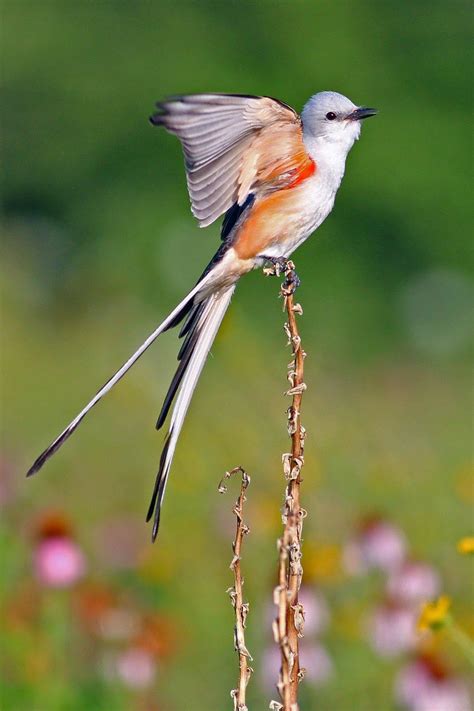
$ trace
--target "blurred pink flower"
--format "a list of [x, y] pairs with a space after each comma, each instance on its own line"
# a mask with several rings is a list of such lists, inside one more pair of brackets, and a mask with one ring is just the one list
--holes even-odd
[[[305, 618], [303, 633], [305, 637], [313, 635], [318, 636], [324, 633], [330, 621], [330, 611], [326, 600], [322, 593], [313, 587], [306, 585], [301, 587], [299, 594], [299, 599], [304, 608]], [[265, 617], [267, 629], [271, 631], [273, 622], [276, 618], [277, 614], [277, 607], [272, 603], [268, 603]]]
[[358, 533], [345, 547], [343, 553], [343, 562], [348, 574], [362, 574], [373, 568], [379, 569], [388, 572], [395, 570], [402, 564], [406, 553], [406, 540], [402, 532], [395, 526], [378, 518], [371, 518], [363, 523]]
[[43, 539], [38, 543], [34, 552], [34, 566], [37, 578], [44, 585], [50, 587], [68, 587], [74, 584], [83, 577], [86, 569], [86, 563], [84, 555], [76, 543], [67, 537], [58, 536]]
[[156, 663], [152, 654], [146, 650], [136, 647], [124, 651], [117, 656], [116, 661], [116, 670], [118, 678], [127, 686], [133, 689], [144, 689], [149, 687], [153, 684], [156, 674]]
[[415, 703], [423, 694], [431, 682], [429, 672], [425, 664], [420, 660], [415, 660], [404, 667], [400, 670], [395, 680], [395, 698], [398, 703], [405, 706], [410, 709], [413, 709]]
[[413, 707], [413, 711], [472, 711], [469, 695], [467, 688], [460, 680], [453, 679], [442, 682], [435, 682], [429, 685], [419, 696]]
[[65, 516], [57, 512], [48, 512], [41, 517], [36, 526], [36, 537], [37, 541], [35, 545], [33, 562], [37, 578], [43, 585], [53, 587], [69, 587], [82, 578], [86, 569], [86, 561], [81, 549], [74, 541], [72, 537], [71, 525]]
[[390, 597], [404, 603], [416, 605], [426, 600], [434, 599], [440, 593], [440, 579], [438, 574], [430, 565], [419, 562], [406, 562], [397, 570], [392, 572], [389, 578], [387, 586], [387, 590]]
[[418, 614], [416, 610], [392, 602], [388, 602], [377, 608], [369, 620], [368, 627], [368, 635], [370, 643], [375, 652], [380, 656], [390, 658], [413, 649], [416, 645], [417, 640], [416, 625]]
[[305, 681], [306, 680], [316, 686], [323, 686], [334, 674], [334, 664], [327, 650], [320, 644], [314, 644], [302, 643], [300, 653], [300, 666], [306, 669]]
[[[322, 686], [334, 675], [334, 666], [331, 658], [325, 648], [318, 643], [302, 643], [300, 649], [300, 666], [306, 669], [305, 680], [315, 686]], [[281, 662], [280, 651], [276, 644], [273, 644], [264, 650], [261, 667], [262, 673], [261, 679], [263, 687], [267, 693], [272, 693], [276, 688], [278, 680]]]
[[400, 670], [395, 681], [395, 698], [398, 703], [411, 711], [471, 711], [471, 705], [467, 688], [461, 679], [449, 676], [447, 671], [441, 666], [437, 660], [425, 657], [420, 657], [407, 665]]
[[330, 619], [330, 611], [326, 600], [322, 593], [308, 586], [303, 586], [299, 592], [299, 599], [304, 608], [305, 613], [304, 636], [312, 635], [319, 636], [327, 629]]

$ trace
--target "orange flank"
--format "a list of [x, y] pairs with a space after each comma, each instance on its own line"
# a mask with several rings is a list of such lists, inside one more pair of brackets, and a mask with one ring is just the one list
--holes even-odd
[[262, 198], [255, 203], [246, 219], [240, 228], [235, 241], [232, 245], [238, 257], [242, 260], [250, 260], [263, 253], [273, 244], [282, 240], [282, 226], [288, 225], [287, 217], [295, 212], [298, 201], [293, 190], [281, 189]]
[[305, 180], [313, 175], [316, 171], [316, 166], [315, 161], [308, 157], [308, 159], [296, 172], [294, 180], [286, 188], [291, 188], [295, 187]]
[[261, 178], [261, 184], [274, 188], [274, 192], [257, 199], [248, 216], [242, 224], [233, 246], [239, 258], [243, 260], [253, 259], [275, 243], [285, 239], [282, 233], [282, 226], [288, 226], [293, 222], [287, 218], [298, 211], [298, 192], [293, 189], [315, 174], [317, 169], [316, 164], [305, 151], [299, 151], [292, 155], [286, 166], [279, 165], [270, 172], [266, 172]]
[[257, 184], [263, 187], [273, 187], [279, 189], [287, 189], [292, 188], [298, 185], [316, 172], [316, 164], [308, 154], [303, 146], [298, 145], [295, 147], [287, 142], [287, 151], [288, 155], [283, 159], [271, 155], [271, 151], [274, 151], [281, 147], [281, 140], [275, 144], [266, 147], [266, 155], [270, 154], [271, 159], [266, 167], [257, 165], [258, 173]]

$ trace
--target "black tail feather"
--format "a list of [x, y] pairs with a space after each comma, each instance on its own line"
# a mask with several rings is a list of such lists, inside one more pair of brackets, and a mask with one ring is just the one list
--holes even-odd
[[156, 425], [156, 429], [160, 429], [163, 425], [165, 421], [174, 398], [180, 385], [199, 337], [199, 330], [195, 327], [193, 331], [189, 331], [181, 349], [178, 355], [179, 365], [172, 380], [162, 406]]
[[172, 435], [172, 431], [170, 431], [167, 436], [160, 459], [159, 467], [155, 482], [154, 488], [151, 499], [146, 518], [146, 522], [149, 522], [154, 515], [154, 520], [152, 532], [152, 541], [155, 541], [158, 532], [160, 519], [161, 506], [166, 478], [164, 470], [167, 455]]
[[182, 321], [187, 317], [194, 307], [195, 300], [194, 298], [187, 302], [174, 318], [163, 331], [164, 332], [169, 330], [177, 326]]
[[73, 433], [80, 422], [79, 420], [74, 426], [71, 426], [66, 430], [50, 445], [39, 455], [27, 472], [26, 477], [31, 477], [39, 471], [45, 463], [62, 445]]
[[[195, 323], [201, 315], [204, 308], [205, 300], [198, 305], [195, 305], [192, 310], [187, 316], [179, 333], [179, 338], [183, 337], [194, 327]], [[179, 354], [178, 357], [179, 360]]]

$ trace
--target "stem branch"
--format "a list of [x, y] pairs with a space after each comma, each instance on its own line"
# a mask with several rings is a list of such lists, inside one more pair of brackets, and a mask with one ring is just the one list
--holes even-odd
[[303, 394], [306, 389], [303, 377], [305, 352], [302, 347], [295, 315], [302, 315], [302, 307], [294, 301], [294, 293], [299, 283], [292, 261], [287, 261], [283, 268], [285, 279], [281, 287], [281, 291], [288, 320], [284, 327], [292, 350], [292, 359], [288, 367], [288, 378], [290, 387], [286, 394], [293, 398], [288, 411], [288, 432], [291, 439], [291, 452], [283, 455], [283, 468], [286, 481], [285, 496], [282, 519], [284, 526], [283, 535], [278, 541], [279, 560], [278, 567], [278, 584], [274, 591], [274, 601], [278, 608], [278, 614], [273, 627], [274, 635], [281, 652], [281, 667], [277, 686], [282, 703], [272, 702], [272, 708], [287, 711], [298, 711], [298, 686], [305, 673], [299, 662], [299, 639], [303, 636], [304, 610], [298, 598], [303, 574], [301, 545], [303, 522], [307, 512], [300, 506], [301, 469], [304, 463], [304, 448], [305, 430], [300, 421], [300, 411]]
[[246, 702], [246, 688], [253, 670], [248, 662], [253, 661], [245, 643], [245, 632], [246, 620], [249, 610], [249, 604], [243, 602], [243, 581], [241, 569], [241, 549], [244, 535], [249, 534], [249, 529], [243, 520], [243, 507], [246, 499], [245, 492], [250, 482], [250, 478], [243, 468], [239, 466], [226, 473], [220, 483], [218, 489], [220, 493], [225, 493], [227, 488], [224, 482], [232, 477], [236, 473], [241, 473], [241, 486], [239, 496], [232, 510], [236, 517], [236, 532], [233, 544], [233, 556], [230, 567], [234, 574], [234, 586], [229, 588], [227, 592], [230, 596], [235, 613], [234, 642], [234, 648], [239, 657], [239, 670], [238, 687], [230, 692], [234, 705], [234, 711], [249, 711]]

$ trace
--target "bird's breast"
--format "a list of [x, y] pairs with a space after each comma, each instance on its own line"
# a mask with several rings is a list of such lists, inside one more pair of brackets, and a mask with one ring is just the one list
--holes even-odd
[[240, 225], [233, 241], [233, 246], [240, 259], [254, 259], [261, 255], [278, 257], [290, 255], [322, 222], [330, 212], [334, 203], [335, 192], [316, 173], [294, 188], [280, 190], [257, 199], [244, 222]]

